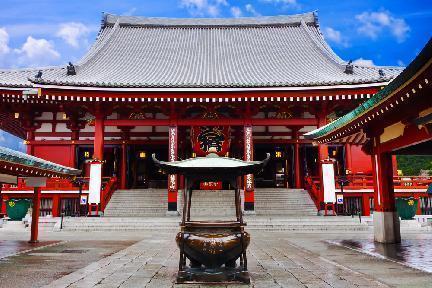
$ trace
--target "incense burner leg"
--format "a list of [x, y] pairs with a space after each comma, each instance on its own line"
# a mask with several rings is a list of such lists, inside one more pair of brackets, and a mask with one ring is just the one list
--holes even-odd
[[244, 251], [243, 254], [243, 260], [244, 258], [243, 263], [244, 261], [243, 266], [243, 271], [247, 271], [248, 270], [247, 265], [247, 260], [246, 251]]

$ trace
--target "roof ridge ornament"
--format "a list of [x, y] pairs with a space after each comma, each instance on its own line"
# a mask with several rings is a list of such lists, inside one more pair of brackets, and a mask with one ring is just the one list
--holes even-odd
[[67, 74], [68, 76], [75, 75], [76, 75], [76, 72], [75, 67], [70, 61], [67, 67]]
[[349, 74], [353, 74], [354, 72], [354, 65], [351, 63], [354, 61], [350, 60], [349, 61], [346, 66], [345, 69], [344, 73]]
[[317, 10], [313, 11], [312, 13], [314, 20], [315, 27], [319, 28], [319, 22]]
[[42, 79], [43, 72], [41, 71], [43, 70], [39, 70], [35, 76], [34, 75], [35, 79]]

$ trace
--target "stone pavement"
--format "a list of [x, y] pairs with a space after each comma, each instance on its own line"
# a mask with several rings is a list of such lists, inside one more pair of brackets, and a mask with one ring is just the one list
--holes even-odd
[[[251, 287], [384, 287], [391, 287], [366, 275], [352, 270], [287, 241], [282, 241], [277, 237], [259, 239], [253, 239], [248, 257], [249, 265], [252, 281]], [[44, 287], [68, 287], [72, 288], [85, 287], [185, 287], [187, 285], [175, 285], [174, 281], [178, 264], [178, 252], [174, 242], [174, 233], [163, 233], [157, 237], [149, 237], [125, 249], [55, 281]]]
[[[174, 285], [178, 262], [178, 252], [174, 239], [178, 227], [160, 230], [152, 229], [142, 231], [110, 231], [88, 232], [65, 231], [59, 232], [41, 231], [41, 241], [62, 241], [57, 245], [36, 250], [0, 260], [0, 287], [52, 287], [190, 287], [186, 285]], [[308, 232], [251, 230], [251, 245], [249, 249], [248, 261], [253, 287], [417, 287], [431, 287], [432, 274], [407, 267], [400, 263], [365, 254], [333, 243], [343, 243], [350, 241], [372, 243], [373, 235], [371, 231], [322, 231]], [[418, 247], [415, 254], [406, 254], [403, 258], [412, 257], [421, 261], [422, 249], [430, 249], [427, 243], [432, 242], [432, 232], [416, 232], [402, 234], [405, 244]], [[27, 241], [29, 234], [28, 230], [10, 231], [1, 229], [0, 241]], [[248, 287], [244, 285], [230, 285], [230, 287]]]

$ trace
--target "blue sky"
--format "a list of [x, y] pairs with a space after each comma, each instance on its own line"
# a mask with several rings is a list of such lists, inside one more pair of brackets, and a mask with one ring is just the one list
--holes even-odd
[[[176, 0], [109, 1], [89, 0], [60, 1], [36, 0], [31, 1], [17, 0], [2, 0], [0, 10], [0, 68], [10, 68], [36, 66], [63, 65], [69, 61], [76, 62], [87, 50], [96, 37], [100, 24], [102, 12], [124, 15], [132, 15], [162, 17], [232, 17], [263, 16], [299, 13], [317, 10], [321, 29], [330, 45], [342, 59], [357, 61], [367, 65], [380, 65], [403, 66], [408, 64], [416, 55], [432, 35], [432, 1], [426, 0], [397, 1], [361, 0], [322, 0], [318, 1], [306, 0]], [[16, 148], [21, 148], [17, 140], [0, 131], [0, 144]]]

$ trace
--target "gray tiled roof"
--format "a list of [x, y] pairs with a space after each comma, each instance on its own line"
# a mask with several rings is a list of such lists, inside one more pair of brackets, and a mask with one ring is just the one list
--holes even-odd
[[10, 69], [6, 70], [0, 69], [0, 87], [6, 87], [25, 88], [32, 87], [32, 83], [28, 79], [35, 76], [38, 72], [40, 70], [44, 72], [51, 69], [60, 69], [57, 67], [48, 68], [36, 68], [14, 69]]
[[[314, 12], [296, 15], [285, 16], [227, 19], [174, 19], [105, 15], [101, 30], [95, 44], [76, 66], [76, 75], [70, 76], [66, 75], [66, 67], [44, 71], [42, 79], [32, 79], [34, 83], [45, 84], [99, 87], [135, 87], [139, 88], [190, 87], [280, 87], [315, 86], [347, 84], [374, 83], [389, 81], [402, 71], [398, 67], [369, 67], [355, 66], [353, 75], [344, 73], [346, 63], [335, 54], [323, 39]], [[385, 77], [379, 76], [378, 69], [384, 70]]]

